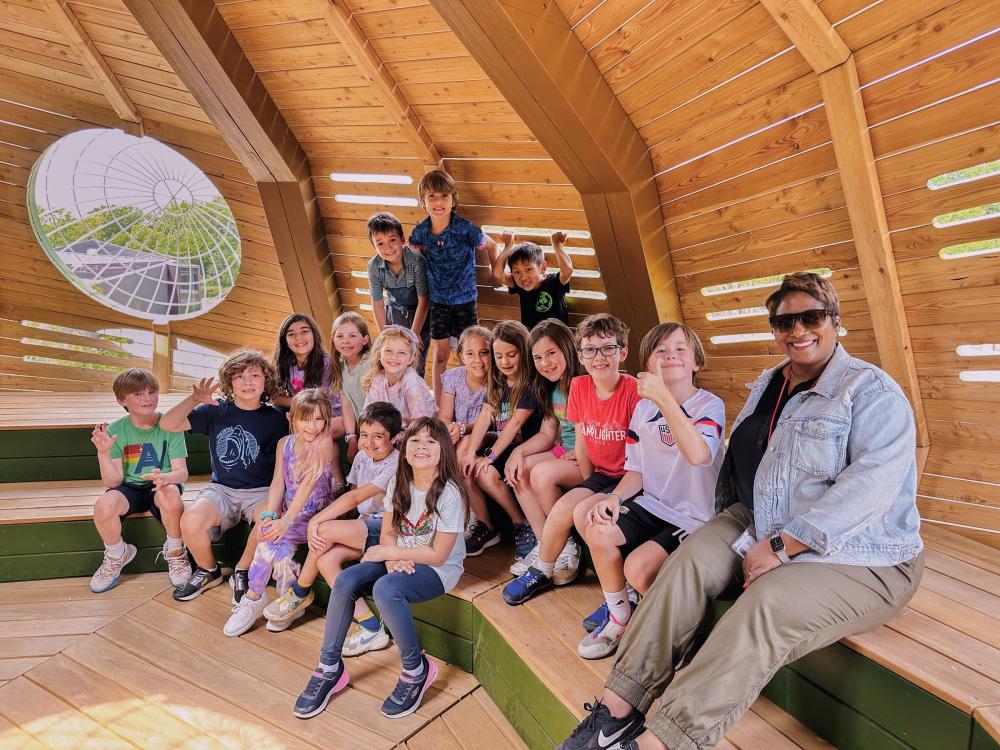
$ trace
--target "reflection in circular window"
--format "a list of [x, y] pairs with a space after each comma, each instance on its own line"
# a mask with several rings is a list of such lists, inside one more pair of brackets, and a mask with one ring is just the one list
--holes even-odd
[[79, 290], [113, 309], [156, 322], [194, 317], [215, 307], [234, 286], [240, 267], [240, 241], [234, 216], [222, 195], [200, 170], [185, 157], [153, 139], [135, 137], [119, 130], [91, 129], [68, 134], [47, 148], [32, 169], [26, 198], [34, 232], [49, 258]]

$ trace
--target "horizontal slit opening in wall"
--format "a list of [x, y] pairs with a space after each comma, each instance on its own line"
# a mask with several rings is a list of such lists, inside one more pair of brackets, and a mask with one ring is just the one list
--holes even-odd
[[959, 379], [964, 382], [1000, 382], [1000, 370], [966, 370], [959, 373]]
[[989, 162], [983, 163], [970, 167], [941, 174], [928, 180], [927, 187], [932, 190], [937, 190], [978, 180], [1000, 173], [1000, 159]]
[[985, 343], [983, 344], [961, 344], [956, 347], [956, 355], [963, 357], [992, 356], [1000, 356], [1000, 344], [991, 344]]
[[937, 228], [941, 228], [980, 221], [1000, 216], [1000, 202], [988, 204], [967, 208], [935, 216], [932, 223]]
[[946, 260], [954, 260], [1000, 252], [1000, 238], [969, 242], [948, 246], [939, 251], [939, 258]]
[[[705, 296], [711, 296], [780, 285], [787, 274], [776, 274], [769, 276], [759, 277], [703, 287], [700, 293]], [[832, 270], [827, 268], [806, 269], [806, 272], [814, 273], [824, 278], [832, 277]]]
[[354, 173], [342, 173], [334, 172], [329, 175], [331, 180], [337, 182], [347, 182], [381, 184], [395, 184], [408, 185], [413, 183], [413, 178], [407, 175], [399, 174]]
[[386, 205], [415, 208], [419, 205], [417, 199], [413, 198], [396, 196], [375, 196], [344, 194], [336, 194], [334, 197], [337, 202], [353, 204], [370, 205], [380, 206], [381, 205]]

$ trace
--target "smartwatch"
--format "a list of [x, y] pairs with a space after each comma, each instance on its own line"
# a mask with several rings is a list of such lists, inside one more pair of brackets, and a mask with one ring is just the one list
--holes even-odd
[[771, 550], [778, 558], [782, 564], [786, 564], [792, 562], [785, 549], [785, 544], [779, 532], [769, 538], [769, 542]]
[[483, 457], [488, 459], [492, 462], [496, 460], [497, 456], [494, 452], [491, 446], [489, 446], [480, 449], [477, 453], [478, 456]]

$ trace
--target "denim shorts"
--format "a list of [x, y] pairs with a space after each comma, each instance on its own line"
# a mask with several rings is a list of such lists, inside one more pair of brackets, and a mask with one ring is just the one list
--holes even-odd
[[367, 535], [363, 551], [362, 552], [366, 551], [371, 547], [379, 544], [382, 524], [382, 516], [360, 519], [365, 525], [367, 529]]

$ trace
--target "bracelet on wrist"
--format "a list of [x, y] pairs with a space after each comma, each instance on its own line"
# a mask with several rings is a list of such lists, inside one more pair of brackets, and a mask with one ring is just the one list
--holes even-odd
[[286, 527], [290, 527], [292, 524], [292, 522], [288, 520], [285, 516], [282, 516], [277, 519], [284, 523]]
[[348, 442], [352, 440], [357, 440], [359, 436], [355, 433], [347, 433], [345, 436], [345, 441]]
[[259, 515], [259, 520], [262, 522], [266, 520], [270, 520], [273, 521], [277, 519], [277, 513], [270, 511], [261, 511]]
[[461, 438], [465, 436], [466, 432], [466, 426], [464, 422], [463, 423], [459, 423], [459, 437]]

